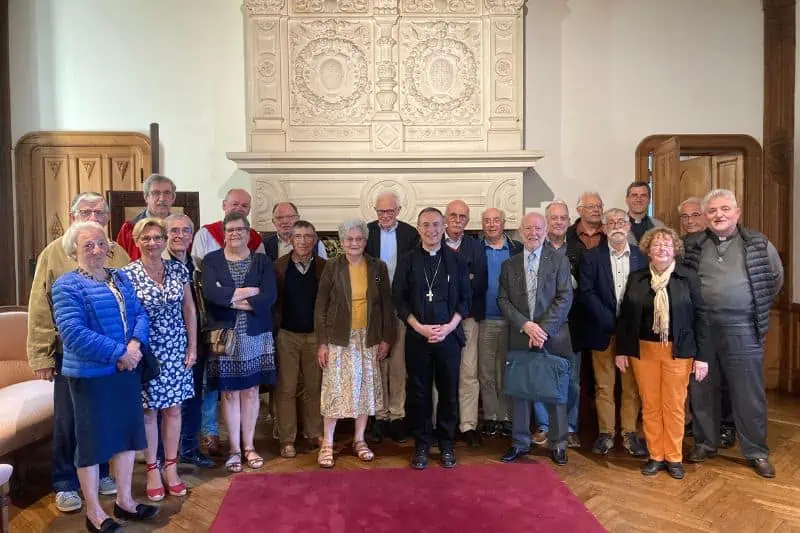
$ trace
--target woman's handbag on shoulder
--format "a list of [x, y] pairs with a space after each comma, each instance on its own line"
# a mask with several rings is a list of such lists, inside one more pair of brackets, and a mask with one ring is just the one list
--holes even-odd
[[563, 404], [567, 402], [570, 368], [570, 363], [567, 359], [550, 354], [546, 351], [522, 350], [515, 350], [507, 353], [504, 377], [504, 393], [510, 397], [545, 403]]
[[235, 348], [236, 337], [234, 329], [216, 329], [208, 332], [208, 346], [212, 354], [219, 355], [233, 355]]

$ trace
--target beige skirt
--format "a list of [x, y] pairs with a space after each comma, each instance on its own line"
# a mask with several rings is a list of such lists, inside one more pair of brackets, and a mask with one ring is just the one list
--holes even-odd
[[330, 418], [354, 418], [364, 415], [372, 415], [383, 408], [383, 397], [381, 381], [377, 359], [377, 346], [366, 347], [366, 329], [356, 329], [351, 331], [348, 347], [328, 345], [329, 354], [327, 367], [323, 369], [321, 395], [321, 415]]

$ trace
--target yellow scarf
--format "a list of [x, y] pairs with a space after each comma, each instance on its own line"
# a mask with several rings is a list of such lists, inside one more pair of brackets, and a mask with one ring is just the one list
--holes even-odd
[[653, 324], [652, 328], [653, 332], [659, 335], [662, 343], [667, 343], [670, 329], [670, 318], [669, 301], [667, 287], [670, 278], [675, 266], [674, 260], [663, 272], [658, 273], [652, 264], [650, 265], [651, 279], [651, 288], [655, 292], [654, 303]]

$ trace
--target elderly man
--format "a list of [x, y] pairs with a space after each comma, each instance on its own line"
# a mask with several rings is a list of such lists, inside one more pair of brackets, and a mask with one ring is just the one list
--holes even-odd
[[[285, 255], [292, 251], [293, 247], [291, 239], [291, 234], [294, 223], [300, 219], [299, 213], [297, 207], [291, 202], [282, 202], [274, 204], [272, 212], [272, 220], [277, 232], [263, 240], [266, 253], [274, 262]], [[324, 245], [321, 240], [318, 240], [313, 252], [315, 255], [327, 260], [327, 254]]]
[[116, 241], [134, 261], [140, 258], [140, 252], [133, 238], [133, 229], [137, 222], [145, 218], [152, 217], [163, 219], [169, 216], [175, 197], [176, 186], [172, 180], [165, 176], [157, 174], [152, 174], [145, 181], [143, 185], [143, 193], [147, 208], [131, 220], [124, 222], [118, 233]]
[[393, 301], [398, 317], [406, 323], [405, 355], [408, 378], [408, 398], [407, 403], [409, 424], [415, 440], [415, 450], [411, 460], [411, 468], [426, 469], [433, 437], [432, 408], [432, 389], [434, 380], [439, 394], [437, 413], [438, 446], [441, 452], [440, 463], [445, 468], [455, 467], [454, 439], [458, 418], [458, 394], [461, 351], [466, 342], [461, 322], [468, 313], [471, 300], [471, 294], [467, 267], [462, 256], [443, 244], [444, 217], [438, 209], [428, 206], [418, 215], [418, 229], [422, 244], [399, 258], [393, 282]]
[[[389, 356], [379, 362], [382, 383], [383, 399], [383, 409], [376, 413], [371, 433], [371, 440], [377, 443], [381, 442], [386, 432], [395, 442], [402, 443], [406, 442], [405, 413], [406, 388], [405, 345], [405, 326], [401, 320], [397, 319], [397, 328], [396, 341], [392, 347]], [[394, 191], [389, 190], [381, 193], [376, 198], [374, 208], [378, 219], [368, 224], [369, 235], [365, 250], [367, 254], [380, 259], [387, 264], [390, 281], [393, 281], [396, 268], [399, 257], [419, 245], [419, 235], [413, 226], [397, 219], [401, 209], [400, 199]]]
[[[224, 233], [221, 220], [200, 227], [195, 237], [191, 253], [196, 269], [201, 270], [202, 259], [209, 253], [224, 247]], [[222, 208], [224, 215], [234, 212], [238, 212], [248, 217], [250, 213], [252, 202], [250, 194], [246, 190], [233, 188], [229, 190], [222, 202]], [[248, 246], [253, 253], [265, 253], [264, 245], [260, 235], [256, 230], [250, 228]]]
[[680, 203], [678, 207], [678, 212], [680, 216], [680, 223], [681, 235], [686, 236], [706, 230], [706, 224], [705, 217], [702, 210], [702, 199], [698, 197], [689, 197]]
[[646, 231], [655, 227], [659, 227], [663, 226], [663, 222], [655, 218], [651, 217], [647, 214], [651, 198], [651, 190], [649, 184], [645, 182], [633, 182], [627, 187], [625, 200], [628, 207], [628, 215], [631, 229], [628, 235], [628, 241], [632, 246], [636, 246]]
[[573, 247], [581, 251], [591, 249], [601, 244], [605, 238], [602, 228], [602, 224], [601, 220], [603, 211], [603, 202], [599, 194], [595, 192], [585, 192], [578, 197], [577, 210], [579, 217], [566, 231], [566, 239], [568, 244], [572, 243]]
[[481, 436], [477, 430], [480, 387], [478, 377], [478, 348], [479, 324], [485, 317], [485, 296], [487, 287], [485, 255], [480, 243], [476, 238], [466, 235], [464, 231], [470, 220], [470, 209], [463, 200], [454, 200], [447, 204], [445, 212], [446, 226], [443, 242], [452, 250], [462, 256], [468, 268], [472, 297], [469, 314], [463, 317], [462, 325], [466, 340], [462, 351], [458, 390], [459, 406], [459, 429], [468, 446], [477, 447], [481, 445]]
[[[585, 253], [582, 258], [579, 287], [585, 315], [582, 332], [586, 346], [592, 350], [591, 354], [596, 386], [595, 397], [598, 417], [599, 435], [592, 449], [595, 454], [606, 455], [614, 448], [614, 441], [616, 434], [616, 415], [615, 394], [616, 372], [615, 364], [616, 346], [614, 334], [629, 274], [647, 266], [647, 260], [638, 247], [629, 243], [630, 222], [627, 213], [620, 209], [609, 209], [603, 215], [603, 230], [607, 237], [607, 245], [599, 246]], [[620, 416], [624, 447], [635, 457], [647, 457], [647, 448], [637, 436], [637, 424], [641, 403], [635, 378], [632, 372], [621, 373], [621, 409]]]
[[[498, 304], [509, 325], [509, 350], [543, 349], [554, 355], [567, 357], [573, 354], [567, 320], [573, 296], [569, 260], [544, 243], [546, 232], [546, 220], [540, 213], [529, 213], [522, 218], [520, 230], [524, 246], [524, 252], [513, 257], [502, 265], [499, 289]], [[532, 406], [528, 399], [512, 398], [513, 419], [513, 433], [511, 446], [500, 459], [504, 462], [512, 462], [530, 451], [531, 444], [530, 421]], [[568, 429], [566, 404], [547, 404], [550, 422], [549, 435], [552, 460], [558, 465], [567, 465], [567, 447]]]
[[714, 189], [705, 196], [702, 203], [708, 227], [706, 231], [693, 234], [685, 240], [685, 263], [699, 274], [706, 315], [714, 332], [715, 352], [709, 363], [708, 377], [701, 382], [690, 380], [690, 391], [694, 413], [693, 428], [695, 446], [688, 458], [689, 462], [701, 462], [716, 455], [719, 444], [720, 426], [720, 376], [724, 375], [729, 384], [733, 414], [742, 452], [751, 467], [762, 477], [773, 478], [776, 472], [770, 461], [766, 438], [767, 410], [763, 369], [764, 344], [769, 324], [770, 309], [783, 284], [783, 269], [777, 251], [764, 235], [739, 225], [740, 211], [734, 193], [725, 189]]
[[[29, 299], [28, 320], [27, 353], [30, 366], [38, 378], [54, 381], [54, 416], [52, 462], [52, 484], [56, 494], [55, 503], [57, 509], [62, 512], [78, 511], [82, 506], [82, 500], [78, 492], [79, 486], [75, 464], [76, 443], [73, 404], [67, 381], [61, 374], [62, 348], [49, 303], [49, 297], [52, 285], [58, 277], [77, 268], [76, 261], [66, 255], [60, 239], [54, 239], [39, 255]], [[70, 222], [94, 221], [105, 227], [109, 219], [108, 208], [102, 196], [91, 192], [79, 194], [72, 202], [70, 208]], [[111, 240], [106, 265], [112, 268], [121, 268], [130, 262], [128, 253]], [[114, 481], [109, 475], [108, 464], [100, 466], [99, 494], [108, 495], [117, 493]]]
[[508, 325], [497, 303], [501, 266], [507, 259], [522, 252], [524, 246], [518, 241], [512, 240], [505, 232], [506, 215], [501, 209], [489, 208], [484, 211], [481, 217], [484, 237], [482, 241], [486, 265], [487, 288], [483, 304], [485, 311], [485, 319], [479, 323], [479, 346], [478, 359], [480, 392], [483, 402], [484, 421], [481, 428], [481, 434], [493, 437], [499, 433], [507, 437], [511, 436], [512, 428], [502, 383], [508, 340]]

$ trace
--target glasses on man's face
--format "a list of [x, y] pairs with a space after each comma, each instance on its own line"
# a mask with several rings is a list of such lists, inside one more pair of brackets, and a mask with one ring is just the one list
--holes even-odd
[[482, 222], [487, 225], [491, 224], [495, 225], [498, 225], [505, 222], [505, 220], [501, 218], [484, 218]]
[[156, 190], [152, 190], [148, 192], [151, 197], [163, 197], [168, 198], [172, 196], [173, 194], [171, 190], [161, 191]]
[[233, 227], [231, 228], [227, 228], [225, 229], [225, 233], [229, 235], [238, 234], [244, 234], [247, 230], [248, 232], [248, 228], [244, 227]]
[[612, 228], [621, 228], [626, 226], [628, 222], [629, 221], [622, 219], [618, 219], [620, 220], [608, 220], [605, 224], [607, 227]]
[[169, 234], [172, 236], [190, 236], [194, 233], [191, 228], [187, 227], [177, 228], [179, 227], [174, 227], [169, 229]]
[[689, 214], [681, 214], [680, 217], [681, 220], [686, 221], [690, 219], [698, 219], [703, 217], [703, 214], [699, 212], [693, 212]]
[[602, 210], [604, 204], [598, 203], [595, 204], [585, 204], [582, 206], [584, 209], [591, 210]]
[[87, 219], [93, 216], [96, 218], [99, 218], [106, 215], [107, 211], [103, 209], [102, 210], [90, 209], [82, 209], [78, 211], [78, 215], [83, 219]]
[[315, 236], [310, 234], [295, 234], [292, 239], [295, 239], [299, 241], [313, 241], [315, 238]]
[[144, 243], [160, 243], [164, 241], [164, 236], [162, 235], [154, 235], [152, 236], [144, 236], [140, 237], [140, 241]]
[[292, 221], [299, 219], [299, 215], [297, 214], [293, 214], [289, 215], [285, 215], [277, 216], [273, 217], [273, 221], [281, 222]]
[[396, 213], [396, 209], [375, 209], [376, 212], [378, 216], [390, 216], [395, 214]]

